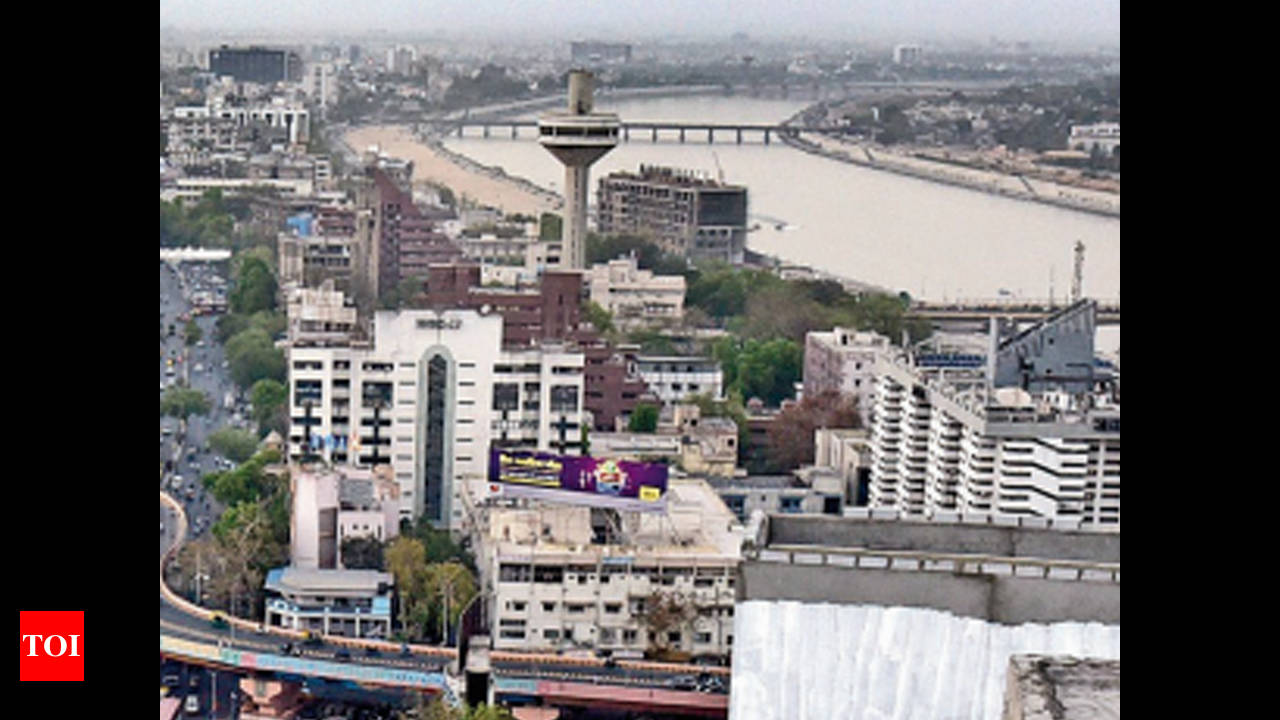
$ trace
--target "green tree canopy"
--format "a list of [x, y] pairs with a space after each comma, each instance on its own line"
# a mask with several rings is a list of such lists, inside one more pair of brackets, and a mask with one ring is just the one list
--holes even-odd
[[665, 254], [652, 238], [640, 235], [610, 233], [606, 234], [588, 233], [586, 241], [586, 261], [588, 265], [607, 262], [634, 253], [638, 268], [651, 270], [658, 275], [680, 275], [688, 271], [688, 263], [682, 257]]
[[254, 382], [250, 389], [249, 394], [252, 409], [253, 419], [261, 426], [269, 423], [281, 407], [287, 408], [288, 402], [288, 390], [286, 385], [274, 379], [265, 378]]
[[201, 340], [203, 333], [197, 322], [192, 317], [186, 324], [184, 330], [185, 344], [189, 346], [194, 345]]
[[656, 429], [659, 417], [659, 410], [656, 406], [646, 403], [639, 403], [632, 412], [629, 418], [628, 429], [631, 432], [644, 433], [653, 433]]
[[543, 242], [554, 242], [562, 239], [563, 223], [561, 216], [553, 213], [545, 212], [541, 216], [539, 227], [539, 239]]
[[247, 430], [228, 426], [215, 431], [208, 436], [209, 446], [221, 455], [238, 464], [246, 461], [253, 456], [258, 444], [258, 439], [255, 434]]
[[607, 333], [614, 330], [613, 318], [612, 313], [593, 301], [587, 300], [582, 308], [582, 317], [589, 322], [601, 333]]
[[802, 376], [803, 362], [803, 347], [797, 342], [783, 338], [777, 338], [766, 341], [750, 339], [744, 341], [733, 337], [723, 337], [712, 344], [712, 355], [721, 365], [726, 390], [744, 399], [758, 397], [768, 405], [775, 406], [793, 395], [794, 385]]
[[233, 288], [229, 295], [230, 307], [233, 312], [244, 314], [252, 314], [264, 310], [269, 311], [275, 308], [277, 285], [270, 264], [259, 257], [251, 255], [243, 258], [239, 265]]
[[426, 549], [418, 539], [401, 535], [391, 541], [384, 551], [385, 567], [394, 577], [396, 589], [399, 596], [400, 623], [403, 630], [408, 631], [425, 600]]
[[384, 567], [384, 543], [374, 537], [358, 536], [345, 538], [342, 543], [341, 549], [342, 561], [343, 566], [349, 569], [367, 569], [383, 571]]
[[262, 379], [272, 379], [283, 384], [287, 379], [286, 364], [283, 352], [275, 347], [270, 337], [261, 329], [252, 327], [232, 337], [226, 344], [226, 355], [233, 380], [242, 388], [251, 388], [253, 384]]
[[203, 415], [208, 413], [211, 408], [210, 401], [204, 392], [195, 389], [178, 386], [174, 386], [166, 390], [160, 401], [160, 415], [167, 415], [185, 420], [192, 415]]

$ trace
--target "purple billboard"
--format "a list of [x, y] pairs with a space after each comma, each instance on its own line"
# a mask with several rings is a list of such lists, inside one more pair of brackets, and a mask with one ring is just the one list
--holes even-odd
[[522, 451], [515, 452], [493, 449], [490, 456], [489, 473], [490, 493], [543, 499], [553, 501], [641, 511], [660, 511], [665, 508], [668, 468], [661, 464], [623, 461], [585, 456], [568, 456]]

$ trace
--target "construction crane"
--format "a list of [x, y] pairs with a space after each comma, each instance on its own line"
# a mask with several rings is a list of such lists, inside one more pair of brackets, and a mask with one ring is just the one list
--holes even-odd
[[1085, 246], [1082, 241], [1078, 240], [1074, 247], [1074, 268], [1071, 292], [1071, 301], [1073, 304], [1081, 299], [1082, 295], [1082, 285], [1083, 269]]

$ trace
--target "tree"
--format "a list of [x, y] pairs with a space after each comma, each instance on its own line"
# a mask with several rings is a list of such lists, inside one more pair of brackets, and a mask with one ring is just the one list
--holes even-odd
[[272, 517], [263, 503], [253, 502], [242, 502], [227, 509], [212, 527], [212, 532], [226, 559], [225, 571], [215, 578], [215, 586], [232, 598], [232, 612], [238, 615], [247, 602], [251, 604], [261, 590], [267, 569], [283, 563], [288, 555], [287, 543], [281, 544]]
[[742, 399], [758, 397], [767, 404], [774, 406], [793, 395], [795, 382], [801, 378], [803, 365], [803, 348], [799, 343], [785, 338], [777, 338], [767, 341], [749, 339], [744, 341], [731, 337], [718, 339], [712, 346], [712, 355], [721, 365], [726, 391], [739, 394]]
[[283, 352], [275, 347], [267, 333], [260, 329], [251, 327], [231, 338], [226, 344], [226, 355], [233, 380], [242, 388], [249, 388], [258, 381], [264, 379], [272, 379], [282, 383], [286, 381], [286, 366]]
[[344, 539], [341, 548], [342, 565], [349, 569], [369, 569], [382, 571], [384, 567], [384, 543], [374, 537], [357, 536]]
[[209, 435], [208, 442], [211, 448], [228, 459], [238, 464], [243, 463], [253, 456], [258, 444], [258, 439], [253, 432], [233, 427], [223, 427]]
[[280, 408], [287, 407], [288, 389], [286, 385], [272, 378], [265, 378], [255, 381], [250, 388], [249, 394], [253, 418], [260, 427], [269, 424], [272, 418]]
[[402, 535], [416, 538], [425, 548], [425, 563], [438, 563], [456, 560], [468, 568], [474, 573], [476, 569], [475, 560], [471, 553], [454, 540], [449, 531], [435, 528], [425, 516], [420, 516], [415, 525], [406, 520], [402, 521]]
[[239, 264], [239, 268], [235, 278], [235, 284], [229, 296], [231, 310], [236, 313], [252, 314], [262, 310], [272, 310], [275, 306], [277, 287], [275, 278], [268, 262], [259, 257], [242, 253], [243, 258]]
[[400, 620], [401, 627], [407, 634], [413, 622], [416, 610], [425, 603], [425, 581], [426, 549], [420, 541], [411, 537], [399, 536], [385, 548], [384, 556], [386, 569], [393, 575], [397, 592], [399, 596]]
[[[440, 618], [444, 617], [447, 607], [447, 626], [452, 627], [456, 626], [464, 609], [477, 593], [476, 581], [470, 570], [454, 559], [448, 562], [428, 564], [425, 569], [423, 587], [428, 605], [429, 617], [435, 621], [428, 626], [434, 630]], [[441, 641], [447, 643], [448, 637], [447, 631]]]
[[656, 589], [644, 600], [644, 607], [640, 617], [642, 623], [651, 636], [650, 652], [654, 653], [661, 657], [666, 655], [670, 650], [670, 642], [669, 633], [683, 631], [696, 615], [696, 609], [678, 592], [667, 593]]
[[178, 418], [184, 421], [191, 415], [203, 415], [208, 413], [211, 407], [208, 397], [200, 390], [176, 386], [167, 389], [160, 402], [160, 414]]
[[657, 407], [651, 404], [645, 403], [639, 403], [632, 412], [629, 419], [628, 428], [629, 432], [644, 433], [650, 433], [655, 432], [659, 416], [659, 411]]
[[539, 240], [543, 242], [555, 242], [562, 240], [563, 220], [559, 215], [553, 213], [545, 212], [541, 216], [539, 227]]
[[185, 344], [189, 346], [194, 345], [200, 341], [202, 337], [202, 330], [193, 318], [186, 323], [184, 330]]
[[814, 461], [815, 430], [822, 428], [855, 428], [861, 425], [855, 397], [843, 395], [837, 391], [828, 391], [817, 395], [805, 397], [800, 403], [783, 411], [770, 426], [768, 458], [772, 472], [787, 472]]
[[583, 318], [589, 322], [601, 333], [608, 333], [614, 330], [613, 316], [610, 312], [593, 301], [588, 300], [583, 307], [582, 312]]

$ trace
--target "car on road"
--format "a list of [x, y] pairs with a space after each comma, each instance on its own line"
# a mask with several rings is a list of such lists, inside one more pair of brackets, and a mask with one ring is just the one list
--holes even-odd
[[220, 630], [225, 630], [229, 628], [229, 625], [224, 617], [216, 613], [212, 618], [210, 624], [213, 629]]
[[400, 656], [406, 658], [412, 657], [412, 653], [409, 648], [408, 644], [402, 644], [400, 650]]
[[334, 659], [339, 660], [351, 660], [351, 653], [346, 647], [342, 647], [337, 649], [334, 655]]
[[678, 690], [693, 691], [698, 690], [698, 678], [692, 675], [680, 675], [668, 679], [666, 683], [668, 687]]
[[324, 642], [320, 635], [317, 634], [306, 630], [302, 644], [306, 647], [323, 647]]
[[379, 657], [380, 653], [375, 647], [371, 646], [366, 646], [364, 655], [367, 657]]
[[723, 693], [727, 692], [723, 680], [719, 677], [711, 675], [708, 673], [701, 673], [697, 679], [697, 688], [698, 692], [707, 693]]
[[187, 714], [192, 715], [198, 714], [200, 712], [199, 699], [197, 694], [187, 694], [184, 705], [184, 710]]
[[291, 642], [287, 642], [280, 645], [279, 649], [281, 653], [287, 656], [301, 656], [301, 649]]

